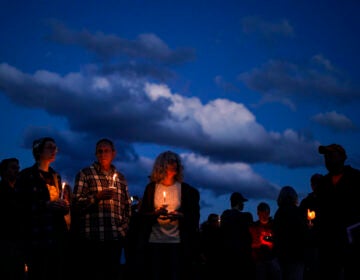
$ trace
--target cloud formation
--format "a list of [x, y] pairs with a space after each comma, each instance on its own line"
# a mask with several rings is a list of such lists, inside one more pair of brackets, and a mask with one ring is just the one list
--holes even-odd
[[[267, 128], [245, 102], [233, 100], [226, 95], [222, 98], [204, 98], [188, 92], [184, 93], [172, 86], [172, 82], [177, 76], [176, 67], [193, 62], [197, 57], [193, 48], [174, 48], [155, 33], [142, 33], [132, 39], [102, 32], [91, 32], [85, 29], [80, 31], [72, 30], [60, 22], [53, 21], [47, 40], [65, 47], [74, 46], [93, 55], [93, 60], [79, 70], [62, 74], [48, 69], [38, 69], [30, 74], [18, 67], [5, 62], [0, 62], [0, 92], [15, 104], [25, 108], [39, 109], [52, 117], [58, 117], [66, 123], [67, 129], [61, 131], [55, 126], [45, 127], [29, 126], [25, 132], [23, 146], [29, 148], [34, 138], [44, 135], [53, 135], [61, 148], [56, 164], [69, 179], [82, 167], [89, 164], [89, 155], [93, 156], [96, 140], [105, 136], [115, 140], [118, 154], [117, 164], [126, 175], [136, 193], [141, 194], [152, 164], [151, 156], [141, 154], [141, 147], [150, 146], [154, 154], [164, 149], [176, 149], [180, 152], [184, 162], [187, 179], [201, 189], [217, 196], [240, 190], [246, 197], [274, 199], [280, 187], [270, 182], [256, 171], [255, 165], [269, 164], [286, 169], [317, 167], [323, 163], [317, 152], [317, 148], [320, 143], [311, 136], [289, 127], [282, 129]], [[314, 113], [313, 123], [340, 131], [350, 131], [356, 127], [355, 121], [345, 115], [327, 109], [336, 104], [348, 105], [359, 102], [359, 90], [352, 82], [344, 78], [331, 61], [322, 54], [316, 54], [305, 63], [277, 58], [271, 58], [247, 70], [239, 71], [236, 82], [230, 82], [221, 73], [210, 79], [228, 94], [244, 94], [240, 86], [260, 97], [259, 104], [281, 103], [295, 112], [305, 103], [322, 101], [326, 112]], [[296, 36], [293, 25], [286, 19], [276, 22], [267, 21], [257, 17], [245, 17], [242, 21], [242, 31], [248, 35], [255, 34], [270, 41], [280, 37], [287, 38]], [[287, 118], [279, 115], [280, 120]]]

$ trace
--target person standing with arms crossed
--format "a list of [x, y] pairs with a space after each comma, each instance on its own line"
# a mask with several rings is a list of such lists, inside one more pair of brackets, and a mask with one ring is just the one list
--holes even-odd
[[[119, 275], [120, 261], [130, 220], [131, 212], [131, 201], [128, 189], [128, 184], [123, 174], [119, 172], [112, 163], [116, 155], [115, 147], [112, 141], [106, 138], [102, 138], [96, 143], [95, 152], [97, 160], [91, 165], [80, 170], [76, 176], [73, 194], [73, 217], [71, 230], [74, 240], [73, 246], [78, 246], [79, 259], [74, 260], [74, 266], [80, 278], [77, 279], [98, 279], [115, 280], [119, 279]], [[83, 263], [87, 264], [85, 268], [81, 267]], [[76, 247], [72, 248], [76, 251]]]

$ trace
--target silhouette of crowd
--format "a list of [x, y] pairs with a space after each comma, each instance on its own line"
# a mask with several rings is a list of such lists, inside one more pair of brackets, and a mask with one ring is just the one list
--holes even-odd
[[[101, 279], [107, 280], [128, 279], [175, 280], [206, 279], [283, 280], [300, 280], [329, 279], [340, 280], [359, 279], [360, 245], [360, 170], [345, 164], [347, 157], [345, 149], [337, 143], [318, 147], [319, 154], [323, 156], [327, 174], [315, 173], [305, 180], [309, 181], [310, 191], [301, 201], [294, 186], [286, 184], [280, 188], [276, 199], [277, 205], [273, 215], [269, 203], [261, 202], [257, 205], [256, 219], [250, 212], [244, 211], [247, 198], [237, 191], [230, 194], [228, 208], [221, 213], [210, 213], [205, 221], [200, 224], [200, 194], [197, 188], [187, 183], [183, 173], [184, 167], [180, 156], [172, 151], [163, 151], [156, 158], [142, 196], [130, 196], [126, 177], [113, 164], [116, 154], [115, 144], [108, 138], [99, 139], [95, 146], [95, 161], [82, 169], [76, 175], [73, 188], [69, 183], [63, 182], [61, 176], [51, 165], [55, 160], [58, 150], [56, 140], [48, 136], [34, 140], [32, 148], [34, 164], [21, 170], [19, 158], [4, 158], [0, 164], [0, 200], [2, 227], [0, 234], [0, 279], [24, 280]], [[121, 257], [125, 257], [125, 264], [121, 264]]]

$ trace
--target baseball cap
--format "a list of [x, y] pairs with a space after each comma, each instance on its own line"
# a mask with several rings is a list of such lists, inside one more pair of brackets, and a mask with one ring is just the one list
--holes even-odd
[[238, 192], [235, 192], [231, 194], [230, 200], [235, 202], [239, 201], [241, 202], [245, 202], [249, 200], [242, 195], [242, 194]]
[[345, 160], [347, 157], [345, 149], [340, 145], [338, 144], [329, 144], [331, 145], [323, 146], [319, 146], [318, 150], [320, 154], [326, 154], [339, 153], [341, 156], [342, 154]]

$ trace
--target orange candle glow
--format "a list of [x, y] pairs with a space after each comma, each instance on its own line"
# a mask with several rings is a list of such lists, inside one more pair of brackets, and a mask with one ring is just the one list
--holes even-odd
[[115, 185], [115, 180], [117, 176], [116, 172], [113, 176], [112, 183], [112, 184], [110, 188], [114, 188], [112, 189], [116, 188]]
[[62, 184], [61, 197], [62, 200], [64, 197], [64, 188], [66, 183], [64, 181]]
[[164, 190], [163, 194], [164, 204], [166, 204], [166, 192]]
[[307, 218], [309, 222], [309, 224], [312, 224], [312, 220], [315, 219], [316, 215], [315, 211], [310, 211], [310, 209], [307, 209]]

